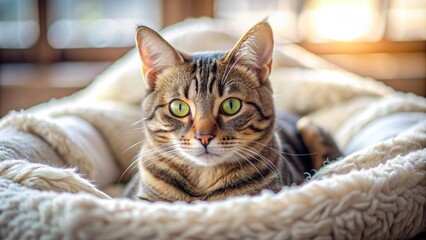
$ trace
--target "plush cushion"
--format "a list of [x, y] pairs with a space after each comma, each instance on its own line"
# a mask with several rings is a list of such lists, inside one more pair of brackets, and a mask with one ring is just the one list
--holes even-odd
[[363, 149], [374, 144], [396, 136], [418, 122], [426, 119], [426, 113], [422, 112], [409, 112], [407, 113], [397, 113], [376, 119], [365, 126], [359, 132], [355, 134], [346, 146], [344, 150], [344, 154], [346, 155]]

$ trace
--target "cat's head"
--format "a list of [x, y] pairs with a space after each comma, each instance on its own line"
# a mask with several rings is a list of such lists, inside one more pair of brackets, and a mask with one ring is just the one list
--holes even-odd
[[266, 21], [262, 21], [251, 28], [236, 44], [232, 50], [225, 52], [212, 52], [196, 53], [191, 55], [180, 52], [174, 48], [156, 32], [146, 27], [139, 27], [136, 36], [137, 47], [143, 64], [142, 68], [148, 91], [143, 103], [143, 111], [146, 118], [146, 138], [157, 146], [161, 147], [183, 157], [185, 161], [204, 166], [211, 166], [228, 162], [237, 162], [251, 155], [255, 155], [268, 144], [273, 135], [274, 121], [274, 111], [271, 86], [268, 78], [271, 70], [273, 45], [273, 39], [271, 27]]

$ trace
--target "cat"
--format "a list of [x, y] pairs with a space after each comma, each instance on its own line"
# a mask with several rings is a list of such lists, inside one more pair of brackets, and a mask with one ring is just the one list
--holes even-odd
[[304, 179], [304, 172], [321, 167], [325, 158], [334, 159], [339, 156], [340, 152], [330, 135], [310, 121], [285, 114], [281, 116], [275, 113], [272, 95], [273, 91], [269, 79], [271, 71], [274, 41], [271, 26], [265, 21], [261, 21], [250, 29], [236, 44], [230, 51], [218, 52], [202, 52], [189, 55], [175, 49], [155, 31], [145, 26], [138, 27], [136, 35], [137, 49], [143, 64], [142, 69], [147, 88], [147, 93], [142, 103], [145, 140], [139, 154], [138, 162], [139, 174], [137, 178], [137, 198], [149, 201], [170, 201], [221, 200], [231, 196], [256, 195], [265, 189], [277, 192], [284, 186], [303, 183]]

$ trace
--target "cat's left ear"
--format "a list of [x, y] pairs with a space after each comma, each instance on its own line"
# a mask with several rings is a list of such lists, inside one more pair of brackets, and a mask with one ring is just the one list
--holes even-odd
[[142, 27], [138, 27], [136, 35], [136, 42], [138, 50], [142, 63], [143, 63], [142, 68], [145, 80], [150, 88], [153, 89], [156, 83], [157, 77], [160, 73], [169, 68], [173, 66], [184, 62], [183, 56], [155, 31], [145, 26], [140, 26]]
[[266, 82], [271, 72], [272, 58], [274, 41], [273, 36], [272, 30], [269, 24], [265, 20], [260, 22], [254, 26], [243, 36], [229, 53], [225, 56], [224, 60], [229, 64], [237, 64], [244, 65], [254, 72], [255, 72], [258, 78], [262, 83]]

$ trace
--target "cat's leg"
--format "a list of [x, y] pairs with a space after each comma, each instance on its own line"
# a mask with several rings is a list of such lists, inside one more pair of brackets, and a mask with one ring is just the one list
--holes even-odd
[[330, 160], [334, 160], [342, 155], [342, 154], [334, 140], [332, 136], [322, 128], [304, 116], [303, 118], [299, 119], [297, 123], [297, 128], [304, 142], [310, 153], [312, 153], [311, 159], [313, 168], [317, 170], [322, 167], [325, 161]]

